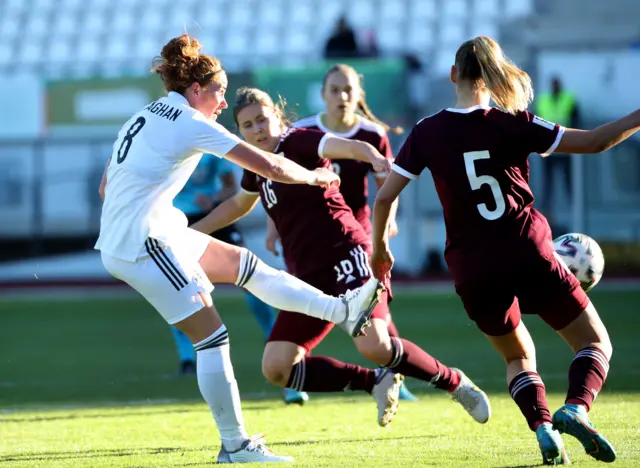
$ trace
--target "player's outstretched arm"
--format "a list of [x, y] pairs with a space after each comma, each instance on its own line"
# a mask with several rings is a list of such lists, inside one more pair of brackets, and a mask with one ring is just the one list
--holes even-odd
[[373, 273], [376, 278], [381, 281], [387, 279], [393, 264], [393, 257], [389, 251], [388, 242], [388, 233], [389, 221], [392, 207], [401, 192], [411, 180], [397, 173], [392, 171], [387, 178], [378, 192], [374, 203], [373, 218], [373, 234], [372, 238], [373, 248], [373, 252], [371, 258], [371, 264]]
[[321, 170], [309, 171], [296, 163], [282, 156], [266, 152], [241, 141], [235, 146], [224, 157], [242, 167], [273, 181], [289, 184], [304, 184], [327, 187], [334, 184], [339, 184], [339, 177], [331, 171], [325, 170]]
[[260, 196], [256, 193], [251, 193], [244, 191], [240, 191], [230, 198], [226, 200], [215, 208], [206, 216], [189, 227], [195, 230], [208, 234], [212, 233], [235, 222], [250, 212], [256, 206]]
[[383, 156], [375, 147], [366, 142], [355, 140], [351, 140], [326, 134], [323, 138], [319, 151], [322, 157], [329, 159], [351, 159], [363, 161], [371, 164], [376, 172], [388, 172], [390, 169], [390, 161]]
[[599, 153], [607, 150], [625, 140], [640, 130], [640, 109], [622, 118], [591, 130], [582, 130], [567, 128], [564, 132], [555, 152], [559, 153], [576, 154], [588, 154]]

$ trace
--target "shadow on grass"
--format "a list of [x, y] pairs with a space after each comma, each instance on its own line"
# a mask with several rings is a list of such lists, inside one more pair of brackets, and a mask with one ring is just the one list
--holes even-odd
[[[121, 412], [117, 411], [110, 413], [94, 414], [90, 413], [86, 414], [82, 412], [71, 414], [47, 416], [28, 416], [22, 417], [0, 418], [0, 423], [6, 424], [7, 423], [42, 422], [69, 420], [81, 420], [100, 419], [144, 416], [156, 414], [175, 414], [198, 413], [209, 413], [209, 409], [205, 406], [190, 408], [173, 408], [171, 409], [155, 408], [151, 406], [145, 410], [128, 412]], [[259, 406], [251, 406], [243, 408], [243, 412], [248, 412], [273, 409], [271, 406], [265, 405]]]
[[[131, 449], [105, 449], [78, 451], [33, 452], [9, 454], [0, 456], [0, 463], [21, 462], [55, 461], [79, 459], [106, 458], [158, 455], [174, 453], [192, 453], [210, 451], [212, 457], [217, 456], [219, 446], [202, 446], [193, 448], [179, 447], [162, 447]], [[363, 439], [333, 439], [312, 441], [306, 440], [275, 442], [268, 444], [272, 446], [298, 446], [318, 444], [352, 443], [417, 439], [434, 438], [438, 435], [422, 435], [424, 436], [371, 438]], [[196, 466], [204, 463], [189, 463], [181, 466]]]

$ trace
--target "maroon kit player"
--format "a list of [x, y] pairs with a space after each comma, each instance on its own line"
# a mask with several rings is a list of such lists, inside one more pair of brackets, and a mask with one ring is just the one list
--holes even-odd
[[[393, 162], [393, 155], [387, 132], [402, 133], [402, 128], [391, 128], [376, 118], [369, 108], [361, 82], [361, 77], [353, 67], [345, 64], [336, 64], [329, 69], [323, 78], [322, 97], [326, 106], [325, 111], [298, 121], [292, 125], [296, 128], [305, 128], [318, 130], [344, 138], [362, 141], [369, 143], [388, 159]], [[341, 177], [340, 191], [347, 205], [353, 212], [357, 221], [361, 224], [367, 234], [371, 236], [371, 212], [368, 202], [368, 175], [373, 173], [377, 188], [381, 187], [387, 175], [387, 172], [375, 172], [369, 163], [351, 159], [336, 159], [332, 161], [333, 170]], [[268, 249], [277, 256], [276, 241], [279, 237], [270, 219], [268, 225], [266, 245]], [[389, 232], [390, 237], [396, 236], [398, 230], [395, 218], [397, 202], [392, 208]], [[418, 399], [408, 390], [404, 381], [400, 393], [400, 400], [414, 401]], [[393, 337], [400, 336], [389, 314], [388, 319], [388, 334]]]
[[[602, 152], [640, 130], [640, 111], [591, 131], [562, 128], [525, 111], [534, 96], [529, 76], [505, 57], [499, 45], [489, 37], [477, 37], [462, 44], [457, 52], [451, 74], [457, 97], [456, 106], [425, 118], [414, 126], [375, 202], [372, 265], [374, 275], [381, 280], [387, 277], [393, 263], [385, 231], [391, 205], [405, 186], [427, 167], [431, 172], [443, 209], [447, 233], [445, 255], [456, 289], [468, 314], [505, 360], [510, 394], [524, 415], [531, 430], [535, 431], [545, 464], [566, 463], [567, 459], [560, 433], [566, 433], [577, 438], [591, 456], [598, 460], [612, 462], [615, 458], [614, 448], [589, 422], [588, 413], [607, 376], [612, 347], [608, 334], [594, 307], [575, 278], [555, 255], [550, 228], [545, 218], [532, 207], [534, 198], [529, 185], [528, 154], [537, 153], [546, 156], [554, 152], [583, 154]], [[552, 415], [547, 402], [544, 383], [537, 371], [533, 341], [521, 319], [521, 313], [540, 315], [576, 352], [568, 373], [569, 385], [565, 405]], [[501, 109], [488, 106], [491, 98]]]
[[[366, 391], [373, 394], [378, 404], [378, 421], [380, 425], [388, 424], [395, 413], [402, 374], [417, 378], [449, 392], [478, 422], [485, 423], [491, 414], [488, 399], [461, 371], [445, 366], [413, 343], [399, 338], [390, 338], [387, 331], [388, 291], [384, 291], [372, 314], [372, 324], [366, 335], [355, 338], [355, 345], [363, 356], [384, 368], [372, 370], [341, 362], [328, 357], [308, 354], [332, 329], [332, 324], [321, 320], [301, 320], [288, 311], [280, 311], [264, 352], [263, 373], [271, 383], [301, 391], [335, 392], [347, 389]], [[214, 231], [247, 214], [260, 199], [281, 236], [285, 262], [291, 274], [305, 279], [321, 290], [341, 294], [372, 279], [368, 259], [371, 246], [370, 237], [356, 220], [337, 187], [333, 186], [325, 190], [298, 190], [246, 171], [241, 184], [243, 191], [219, 206], [193, 228]], [[360, 141], [344, 139], [315, 130], [289, 129], [281, 107], [275, 105], [267, 94], [257, 89], [243, 88], [238, 93], [234, 114], [242, 136], [249, 142], [265, 150], [280, 154], [310, 170], [330, 167], [330, 159], [355, 159], [366, 161], [379, 171], [387, 170], [389, 163], [372, 145]]]

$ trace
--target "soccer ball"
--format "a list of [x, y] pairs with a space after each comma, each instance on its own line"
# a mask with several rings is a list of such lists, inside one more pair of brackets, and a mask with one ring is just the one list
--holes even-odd
[[595, 240], [585, 234], [577, 233], [568, 233], [559, 237], [554, 240], [554, 247], [556, 252], [568, 268], [576, 277], [580, 282], [583, 289], [587, 292], [594, 287], [600, 280], [603, 274], [604, 266], [604, 257], [601, 248]]

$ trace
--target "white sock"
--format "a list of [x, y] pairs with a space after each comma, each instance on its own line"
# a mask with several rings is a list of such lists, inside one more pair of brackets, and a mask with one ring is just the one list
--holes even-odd
[[197, 358], [197, 378], [200, 391], [203, 397], [209, 406], [219, 430], [222, 442], [227, 450], [232, 451], [239, 449], [242, 443], [249, 438], [244, 426], [239, 392], [230, 357], [229, 339], [226, 327], [223, 325], [207, 338], [194, 345]]
[[323, 320], [338, 323], [344, 321], [347, 311], [346, 306], [341, 299], [325, 294], [318, 289], [283, 271], [274, 269], [265, 264], [251, 252], [246, 249], [242, 249], [239, 273], [235, 284], [246, 289], [264, 302], [278, 309], [288, 311], [297, 312]]

